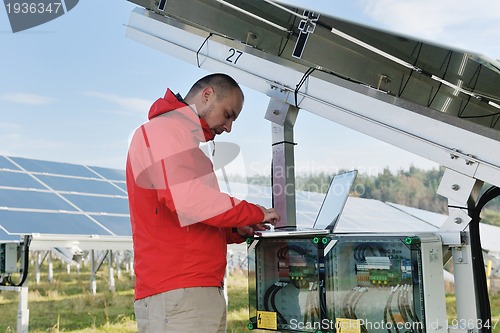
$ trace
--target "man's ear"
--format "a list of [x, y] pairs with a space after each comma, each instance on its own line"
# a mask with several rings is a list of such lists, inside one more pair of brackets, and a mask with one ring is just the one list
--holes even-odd
[[210, 99], [214, 97], [214, 91], [212, 87], [208, 86], [202, 90], [202, 99], [203, 103], [207, 103]]

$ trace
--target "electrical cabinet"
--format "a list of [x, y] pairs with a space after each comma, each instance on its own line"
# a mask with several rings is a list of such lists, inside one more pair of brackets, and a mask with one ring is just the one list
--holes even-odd
[[17, 267], [18, 257], [18, 243], [0, 243], [0, 274], [9, 274], [19, 272], [19, 268]]
[[250, 328], [290, 332], [306, 332], [393, 333], [411, 332], [416, 333], [445, 331], [446, 311], [445, 306], [442, 257], [442, 245], [439, 237], [432, 235], [334, 235], [305, 238], [256, 238], [249, 242], [249, 280]]

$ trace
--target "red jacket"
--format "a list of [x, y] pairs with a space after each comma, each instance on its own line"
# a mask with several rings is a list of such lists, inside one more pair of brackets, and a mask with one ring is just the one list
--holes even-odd
[[262, 210], [257, 206], [220, 192], [211, 162], [199, 148], [199, 143], [213, 139], [213, 135], [204, 120], [198, 117], [196, 112], [175, 96], [171, 91], [167, 90], [165, 97], [157, 100], [152, 106], [149, 113], [149, 121], [136, 130], [130, 144], [127, 160], [126, 175], [134, 249], [134, 259], [136, 279], [135, 286], [135, 300], [178, 288], [212, 286], [222, 286], [225, 271], [227, 244], [245, 240], [237, 232], [233, 232], [232, 228], [260, 223], [264, 217]]

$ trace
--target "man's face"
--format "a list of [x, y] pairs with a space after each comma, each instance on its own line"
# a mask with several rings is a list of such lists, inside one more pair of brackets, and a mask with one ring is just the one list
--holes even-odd
[[218, 135], [224, 132], [230, 133], [233, 123], [239, 115], [242, 109], [243, 103], [242, 95], [238, 89], [234, 89], [230, 92], [222, 100], [218, 98], [215, 92], [210, 88], [210, 93], [206, 94], [206, 102], [204, 106], [204, 112], [201, 113], [201, 117], [205, 120], [214, 135]]

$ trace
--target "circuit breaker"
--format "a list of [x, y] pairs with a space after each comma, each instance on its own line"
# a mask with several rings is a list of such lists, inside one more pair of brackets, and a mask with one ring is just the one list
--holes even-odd
[[308, 238], [257, 238], [249, 242], [249, 277], [250, 329], [260, 329], [289, 332], [403, 333], [445, 332], [446, 315], [442, 255], [442, 245], [438, 236], [430, 235], [349, 235], [312, 236]]

